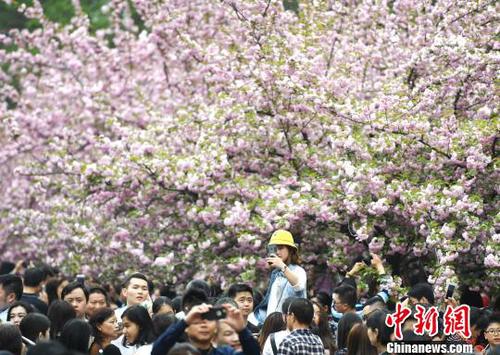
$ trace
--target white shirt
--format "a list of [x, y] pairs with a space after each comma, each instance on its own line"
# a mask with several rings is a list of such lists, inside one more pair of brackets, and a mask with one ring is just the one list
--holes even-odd
[[[283, 275], [279, 275], [275, 280], [272, 286], [270, 296], [266, 313], [268, 315], [274, 312], [281, 312], [282, 305], [285, 299], [294, 295], [285, 295], [284, 289], [289, 283], [288, 279]], [[290, 265], [289, 267], [290, 271], [294, 273], [298, 278], [298, 282], [296, 285], [292, 285], [293, 290], [297, 292], [304, 290], [306, 287], [307, 279], [307, 275], [304, 269], [297, 265]]]
[[[288, 330], [282, 330], [284, 331], [280, 331], [273, 333], [275, 338], [276, 345], [276, 349], [278, 349], [281, 343], [290, 333]], [[262, 355], [275, 355], [272, 350], [271, 340], [271, 336], [270, 334], [266, 340], [262, 353]]]
[[150, 344], [148, 345], [144, 345], [138, 348], [134, 354], [135, 355], [150, 355], [152, 351], [153, 345], [154, 344]]
[[122, 335], [117, 339], [112, 341], [111, 344], [112, 344], [119, 348], [120, 351], [122, 355], [134, 355], [137, 350], [138, 350], [137, 346], [129, 346], [125, 347], [122, 342], [123, 342], [123, 335]]
[[4, 310], [4, 311], [0, 313], [0, 323], [6, 323], [7, 321], [8, 311], [9, 307]]

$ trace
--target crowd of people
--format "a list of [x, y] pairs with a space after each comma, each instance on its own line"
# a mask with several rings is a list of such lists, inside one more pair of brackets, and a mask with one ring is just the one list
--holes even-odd
[[[401, 325], [403, 342], [437, 342], [445, 344], [471, 344], [475, 353], [489, 355], [500, 354], [500, 312], [498, 295], [489, 295], [460, 286], [453, 296], [445, 299], [438, 299], [431, 285], [425, 282], [411, 282], [406, 286], [409, 291], [404, 295], [391, 294], [392, 276], [387, 272], [382, 259], [373, 253], [368, 260], [354, 258], [353, 266], [331, 290], [319, 291], [308, 289], [308, 275], [300, 265], [299, 250], [290, 231], [278, 230], [271, 237], [266, 260], [271, 271], [267, 289], [262, 293], [245, 283], [236, 283], [223, 290], [203, 280], [193, 280], [185, 286], [182, 294], [177, 294], [172, 287], [154, 284], [147, 278], [147, 271], [124, 275], [120, 285], [102, 284], [96, 280], [82, 278], [80, 274], [75, 279], [64, 276], [56, 268], [46, 265], [26, 265], [3, 262], [0, 273], [0, 355], [84, 354], [161, 355], [197, 354], [334, 355], [356, 355], [397, 354], [388, 350], [388, 344], [394, 341], [394, 326], [388, 326], [387, 317], [394, 312], [396, 303], [401, 303], [415, 314], [418, 307], [436, 307], [440, 308], [437, 331], [418, 334], [415, 330], [415, 317], [408, 317]], [[458, 307], [462, 305], [470, 306], [470, 337], [460, 333], [448, 334], [442, 329], [445, 306]], [[360, 271], [370, 267], [377, 276], [369, 291], [362, 291]]]

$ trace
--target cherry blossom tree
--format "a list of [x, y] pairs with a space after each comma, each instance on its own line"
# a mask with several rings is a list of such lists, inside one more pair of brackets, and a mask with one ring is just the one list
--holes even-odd
[[227, 1], [181, 0], [132, 2], [143, 23], [135, 22], [128, 1], [114, 0], [104, 7], [111, 25], [94, 33], [76, 1], [74, 19], [66, 26], [47, 21], [39, 4], [18, 10], [42, 24], [35, 31], [15, 30], [0, 36], [1, 134], [1, 206], [0, 249], [7, 258], [31, 257], [61, 264], [65, 270], [92, 272], [105, 278], [127, 270], [143, 269], [158, 278], [179, 282], [190, 277], [214, 275], [223, 282], [236, 279], [252, 280], [263, 267], [264, 242], [276, 228], [288, 228], [299, 239], [305, 265], [326, 265], [332, 270], [344, 271], [352, 258], [367, 248], [386, 257], [421, 258], [439, 291], [452, 278], [473, 286], [494, 287], [499, 275], [500, 238], [494, 227], [498, 220], [498, 68], [498, 3], [491, 1], [302, 1], [298, 12], [286, 11], [280, 1], [264, 0]]

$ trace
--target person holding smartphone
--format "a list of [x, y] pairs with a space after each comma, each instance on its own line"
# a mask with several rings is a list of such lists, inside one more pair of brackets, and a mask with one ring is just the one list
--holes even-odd
[[268, 245], [268, 254], [266, 261], [272, 270], [269, 285], [266, 293], [261, 303], [255, 308], [254, 315], [260, 326], [263, 324], [268, 314], [275, 312], [281, 312], [281, 307], [286, 298], [292, 297], [307, 298], [307, 276], [305, 271], [300, 265], [300, 260], [297, 246], [294, 241], [292, 234], [288, 231], [284, 230], [277, 230], [273, 234]]

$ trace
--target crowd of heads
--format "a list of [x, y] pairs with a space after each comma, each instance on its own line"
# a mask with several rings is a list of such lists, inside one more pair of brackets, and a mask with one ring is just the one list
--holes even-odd
[[[26, 268], [23, 274], [7, 273], [0, 276], [0, 310], [3, 317], [0, 327], [0, 350], [13, 354], [92, 354], [97, 353], [120, 354], [119, 346], [136, 348], [151, 344], [181, 319], [190, 315], [196, 306], [209, 305], [238, 309], [263, 352], [275, 334], [288, 334], [298, 329], [309, 329], [320, 338], [326, 354], [379, 354], [386, 351], [388, 343], [394, 341], [394, 328], [387, 325], [386, 319], [394, 310], [395, 302], [402, 301], [415, 313], [417, 305], [428, 307], [445, 305], [448, 300], [438, 299], [432, 286], [424, 281], [410, 284], [404, 297], [399, 299], [381, 297], [380, 288], [375, 287], [372, 294], [360, 295], [358, 285], [359, 277], [346, 277], [329, 291], [309, 292], [309, 298], [289, 297], [284, 300], [279, 311], [269, 313], [263, 324], [249, 322], [256, 305], [262, 300], [262, 294], [247, 283], [234, 283], [223, 290], [202, 280], [192, 280], [179, 295], [175, 287], [162, 285], [157, 287], [142, 273], [130, 273], [117, 285], [104, 284], [92, 279], [78, 280], [62, 275], [55, 269], [44, 266]], [[442, 316], [439, 320], [439, 330], [436, 336], [416, 335], [414, 330], [415, 318], [409, 317], [402, 325], [403, 342], [433, 341], [470, 343], [488, 355], [500, 353], [500, 318], [498, 298], [491, 297], [489, 305], [484, 303], [485, 294], [462, 287], [454, 305], [465, 304], [470, 305], [470, 325], [473, 336], [469, 339], [447, 337], [443, 332]], [[239, 331], [224, 319], [191, 322], [176, 345], [170, 349], [169, 354], [199, 354], [200, 348], [208, 344], [215, 346], [228, 346], [237, 351], [243, 351]]]

